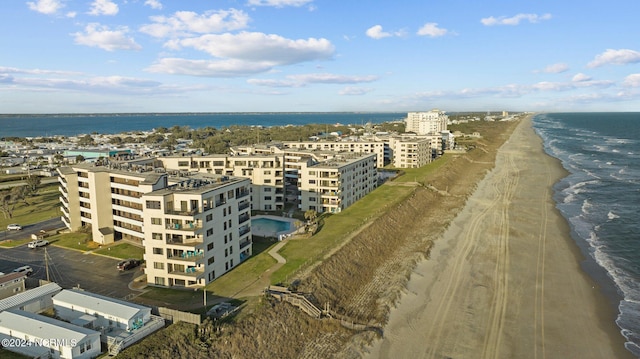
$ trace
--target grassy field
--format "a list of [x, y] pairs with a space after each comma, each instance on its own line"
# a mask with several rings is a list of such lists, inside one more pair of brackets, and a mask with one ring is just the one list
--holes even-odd
[[57, 217], [61, 215], [59, 198], [60, 194], [58, 190], [58, 184], [53, 184], [43, 185], [35, 196], [26, 197], [27, 205], [21, 202], [16, 205], [12, 218], [6, 218], [0, 214], [0, 228], [5, 229], [8, 224], [15, 223], [26, 225], [35, 223]]
[[124, 259], [128, 259], [130, 258], [143, 260], [144, 248], [126, 242], [122, 242], [99, 249], [94, 251], [94, 253]]

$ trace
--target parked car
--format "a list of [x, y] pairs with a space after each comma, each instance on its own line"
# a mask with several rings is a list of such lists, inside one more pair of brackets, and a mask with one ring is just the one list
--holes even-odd
[[49, 244], [49, 241], [45, 240], [34, 240], [28, 243], [28, 247], [33, 249], [36, 248], [46, 246]]
[[7, 229], [8, 231], [13, 230], [21, 230], [22, 228], [23, 227], [18, 224], [9, 224], [7, 227]]
[[131, 269], [137, 267], [141, 264], [141, 261], [136, 259], [128, 259], [126, 260], [121, 261], [117, 264], [117, 268], [119, 271], [123, 271]]
[[33, 273], [33, 269], [29, 266], [23, 266], [13, 270], [14, 273], [23, 273], [27, 275], [28, 276], [32, 274]]

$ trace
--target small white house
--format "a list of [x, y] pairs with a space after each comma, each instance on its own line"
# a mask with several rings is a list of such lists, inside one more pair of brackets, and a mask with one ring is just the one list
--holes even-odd
[[34, 313], [38, 313], [53, 307], [52, 297], [63, 289], [57, 284], [52, 282], [35, 288], [24, 291], [7, 298], [0, 300], [0, 311], [12, 309], [18, 309]]
[[68, 358], [73, 359], [94, 358], [101, 354], [100, 333], [89, 329], [80, 327], [45, 316], [15, 309], [0, 312], [0, 337], [3, 343], [4, 349], [32, 357]]
[[151, 308], [120, 300], [103, 296], [85, 291], [65, 289], [53, 297], [53, 304], [57, 316], [64, 320], [84, 326], [93, 328], [98, 330], [109, 329], [134, 330], [140, 328], [151, 319]]

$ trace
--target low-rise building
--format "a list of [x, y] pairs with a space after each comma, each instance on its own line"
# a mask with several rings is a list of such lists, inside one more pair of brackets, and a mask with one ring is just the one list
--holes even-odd
[[17, 294], [25, 291], [25, 283], [26, 275], [23, 273], [10, 273], [8, 274], [0, 275], [0, 300]]
[[53, 302], [52, 297], [63, 289], [58, 284], [51, 282], [35, 288], [24, 291], [7, 298], [0, 300], [0, 311], [12, 309], [18, 309], [34, 313], [38, 313], [53, 308]]
[[81, 327], [45, 316], [16, 309], [11, 309], [0, 312], [0, 336], [3, 340], [4, 349], [32, 357], [45, 358], [59, 358], [88, 359], [97, 357], [101, 352], [100, 333], [90, 329]]

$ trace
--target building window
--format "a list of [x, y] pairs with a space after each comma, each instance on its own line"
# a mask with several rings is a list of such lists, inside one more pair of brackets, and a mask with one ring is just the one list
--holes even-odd
[[162, 234], [160, 233], [152, 233], [152, 239], [157, 240], [162, 240]]
[[154, 247], [153, 250], [153, 254], [162, 255], [164, 253], [163, 248], [158, 248]]
[[213, 233], [213, 229], [211, 228], [206, 231], [206, 236], [211, 236]]
[[146, 203], [146, 208], [149, 209], [161, 209], [161, 202], [159, 201], [155, 201], [147, 200]]
[[165, 283], [165, 278], [163, 277], [155, 277], [155, 284], [158, 285], [163, 285], [164, 287]]
[[163, 270], [164, 268], [164, 263], [160, 262], [154, 262], [154, 269], [158, 269]]
[[208, 222], [212, 220], [213, 220], [213, 214], [208, 214], [206, 217], [206, 221]]
[[160, 218], [151, 218], [151, 224], [156, 225], [161, 225], [162, 223], [162, 219]]
[[265, 179], [264, 182], [266, 184], [270, 184], [271, 183], [271, 179]]
[[272, 188], [268, 187], [266, 187], [265, 189], [264, 187], [264, 192], [271, 192]]
[[265, 201], [269, 201], [273, 199], [272, 198], [271, 196], [265, 196], [264, 199]]
[[178, 167], [187, 167], [189, 166], [189, 162], [187, 161], [178, 161]]
[[209, 243], [207, 246], [207, 251], [209, 251], [213, 250], [214, 246], [214, 243]]
[[209, 258], [208, 259], [208, 264], [210, 265], [214, 263], [215, 261], [215, 257], [213, 256]]

